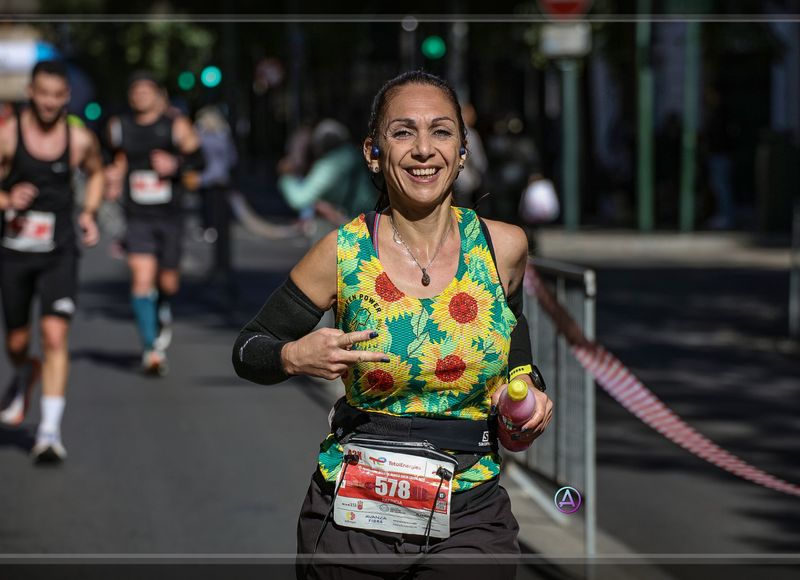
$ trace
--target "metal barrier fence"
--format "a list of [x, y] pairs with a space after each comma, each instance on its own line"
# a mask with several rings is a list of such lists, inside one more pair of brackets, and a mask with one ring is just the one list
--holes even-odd
[[[547, 392], [554, 403], [554, 416], [548, 428], [525, 453], [506, 454], [507, 459], [513, 460], [558, 486], [570, 486], [576, 488], [585, 499], [582, 509], [585, 525], [586, 555], [593, 556], [595, 552], [596, 509], [595, 432], [595, 385], [593, 377], [575, 359], [564, 336], [559, 334], [553, 321], [541, 308], [536, 298], [526, 293], [524, 309], [530, 327], [534, 362], [539, 367], [548, 386]], [[566, 310], [590, 341], [595, 339], [595, 303], [596, 287], [594, 271], [557, 261], [537, 258], [532, 261], [537, 273], [543, 284]], [[550, 502], [547, 507], [558, 515], [554, 503]]]

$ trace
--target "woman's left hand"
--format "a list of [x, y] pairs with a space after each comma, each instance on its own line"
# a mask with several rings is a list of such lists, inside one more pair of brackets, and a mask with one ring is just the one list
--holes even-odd
[[[551, 421], [553, 412], [553, 402], [544, 392], [540, 391], [535, 387], [529, 375], [523, 375], [518, 378], [522, 379], [528, 384], [529, 392], [529, 396], [534, 396], [536, 403], [534, 413], [531, 419], [522, 426], [522, 430], [517, 434], [512, 434], [512, 439], [530, 443], [540, 436]], [[495, 390], [492, 396], [492, 405], [497, 406], [501, 395], [507, 388], [508, 384], [503, 384]]]

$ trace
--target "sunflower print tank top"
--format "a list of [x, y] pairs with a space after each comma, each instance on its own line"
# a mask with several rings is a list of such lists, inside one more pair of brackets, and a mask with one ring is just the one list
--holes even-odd
[[[517, 321], [507, 304], [497, 271], [477, 216], [471, 209], [452, 207], [462, 243], [459, 264], [453, 280], [439, 295], [431, 298], [414, 298], [400, 291], [385, 272], [376, 252], [363, 214], [339, 228], [337, 239], [337, 263], [338, 277], [336, 326], [345, 333], [373, 328], [380, 334], [374, 339], [360, 343], [355, 348], [388, 353], [390, 363], [361, 363], [352, 366], [343, 378], [347, 403], [362, 410], [398, 416], [424, 416], [437, 418], [484, 419], [488, 416], [493, 391], [507, 380], [507, 364], [511, 333]], [[490, 452], [472, 466], [456, 474], [454, 491], [463, 491], [498, 475], [500, 468], [500, 457]], [[326, 480], [334, 482], [341, 466], [342, 448], [330, 434], [321, 445], [319, 467]]]

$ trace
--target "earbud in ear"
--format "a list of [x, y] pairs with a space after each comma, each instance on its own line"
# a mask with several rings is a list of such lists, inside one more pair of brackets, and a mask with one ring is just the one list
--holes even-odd
[[371, 150], [371, 158], [376, 159], [380, 157], [380, 150], [379, 146], [375, 145], [372, 145]]
[[465, 147], [462, 145], [460, 148], [460, 153], [459, 151], [460, 156], [462, 156], [466, 155], [467, 151]]

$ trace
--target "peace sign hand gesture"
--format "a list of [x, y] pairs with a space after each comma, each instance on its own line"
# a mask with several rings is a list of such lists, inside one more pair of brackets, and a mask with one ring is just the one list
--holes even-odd
[[375, 331], [368, 330], [345, 333], [338, 329], [322, 328], [284, 346], [281, 352], [281, 361], [286, 372], [291, 375], [305, 375], [332, 380], [344, 375], [352, 364], [367, 362], [390, 362], [388, 356], [382, 352], [351, 350], [355, 344], [373, 339], [379, 334]]

